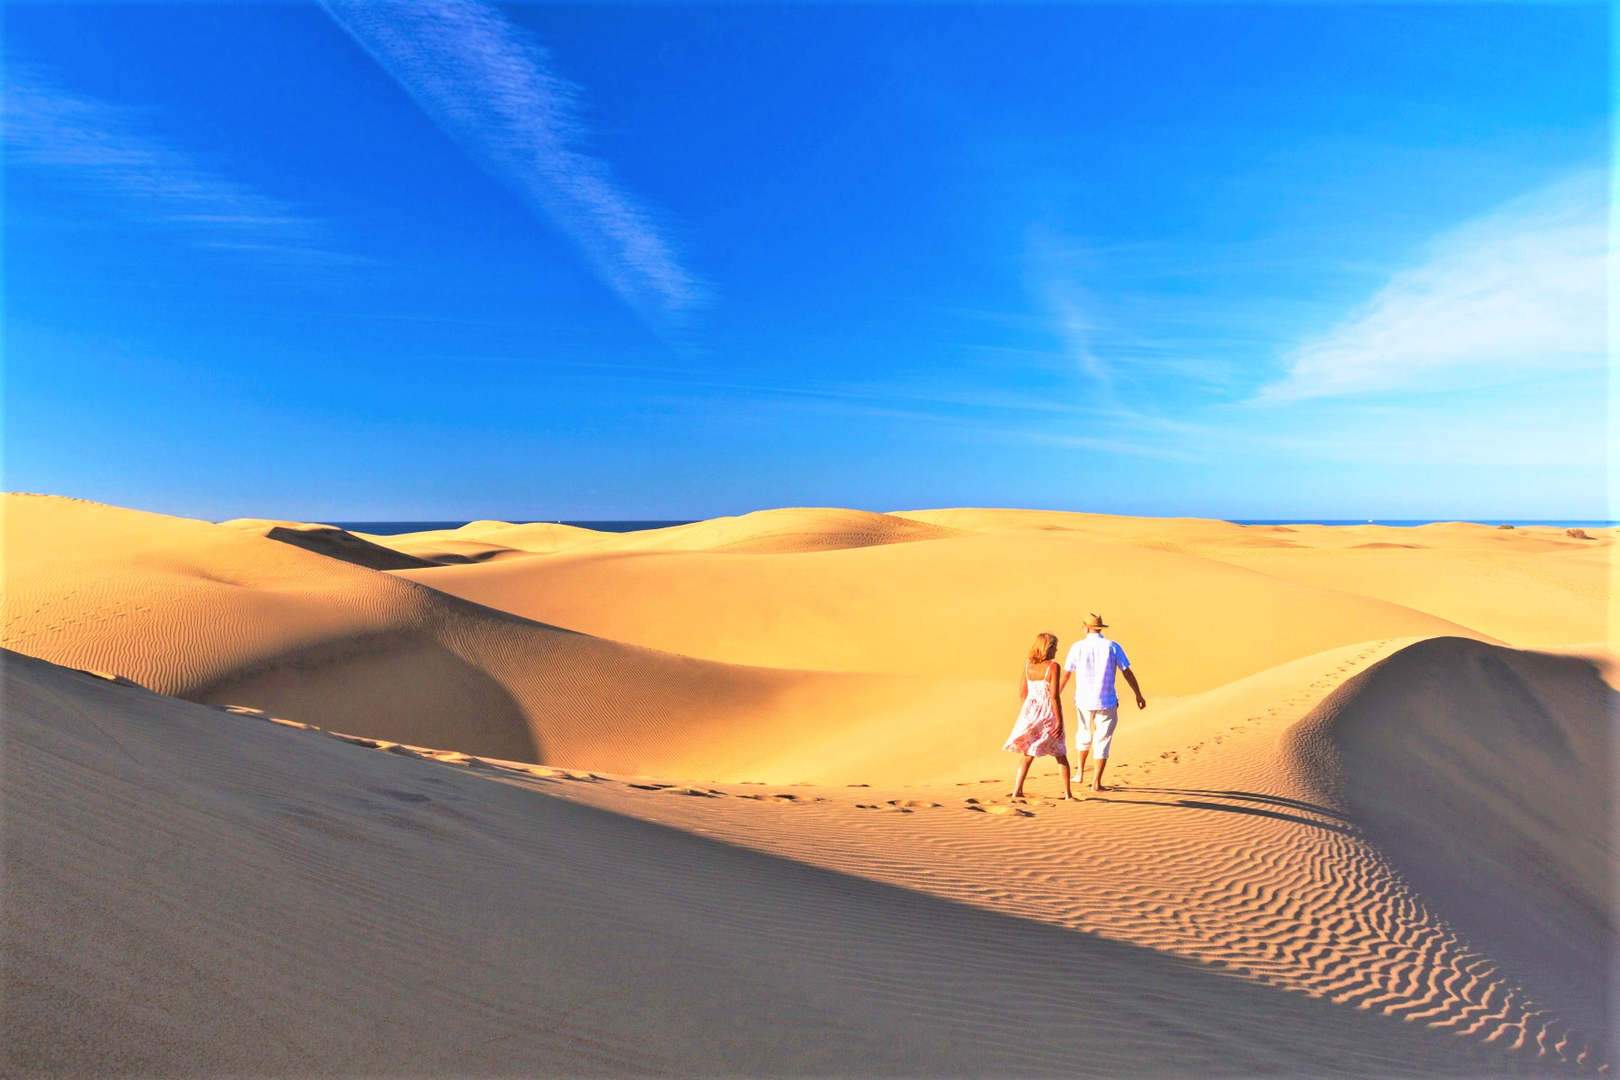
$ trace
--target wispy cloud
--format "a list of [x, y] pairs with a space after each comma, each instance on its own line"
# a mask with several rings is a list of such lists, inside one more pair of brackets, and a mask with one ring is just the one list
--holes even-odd
[[1605, 355], [1607, 228], [1606, 174], [1599, 170], [1583, 171], [1507, 204], [1434, 240], [1418, 264], [1395, 274], [1360, 309], [1322, 335], [1299, 345], [1286, 355], [1284, 376], [1261, 389], [1257, 400], [1276, 402], [1372, 393], [1441, 390], [1473, 384], [1600, 368]]
[[[1158, 244], [1095, 245], [1045, 227], [1032, 230], [1025, 250], [1029, 288], [1038, 308], [1024, 326], [1051, 340], [1068, 373], [1078, 377], [1075, 389], [1123, 419], [1135, 419], [1158, 408], [1166, 382], [1176, 385], [1178, 398], [1229, 393], [1241, 359], [1252, 343], [1230, 325], [1232, 317], [1217, 300], [1189, 293], [1184, 283], [1165, 271], [1175, 263]], [[1190, 259], [1209, 274], [1208, 263]]]
[[490, 5], [473, 0], [321, 0], [331, 17], [364, 48], [446, 133], [463, 145], [487, 171], [525, 196], [580, 248], [596, 273], [644, 318], [666, 329], [701, 301], [703, 289], [681, 262], [649, 212], [618, 185], [606, 163], [581, 149], [586, 133], [578, 111], [579, 89], [554, 72], [547, 51]]
[[1089, 269], [1092, 259], [1089, 252], [1079, 252], [1086, 257], [1077, 259], [1075, 246], [1045, 227], [1031, 228], [1026, 241], [1026, 256], [1031, 287], [1036, 299], [1044, 309], [1048, 330], [1055, 338], [1072, 371], [1090, 384], [1092, 393], [1111, 399], [1113, 394], [1112, 373], [1095, 346], [1100, 329], [1095, 298], [1080, 284], [1081, 276], [1076, 270]]
[[196, 246], [317, 259], [348, 259], [324, 249], [324, 225], [292, 205], [236, 180], [158, 134], [147, 115], [63, 89], [39, 69], [14, 64], [6, 71], [3, 102], [0, 106], [0, 132], [11, 165], [49, 170], [71, 184], [110, 199], [124, 217], [180, 231]]
[[1092, 381], [1101, 394], [1112, 394], [1112, 380], [1109, 370], [1093, 346], [1099, 328], [1093, 313], [1093, 306], [1084, 292], [1070, 282], [1049, 281], [1045, 290], [1055, 329], [1065, 353], [1078, 369]]

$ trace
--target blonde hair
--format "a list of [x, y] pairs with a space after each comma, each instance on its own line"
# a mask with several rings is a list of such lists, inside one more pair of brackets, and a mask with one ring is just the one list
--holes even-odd
[[1049, 661], [1054, 659], [1058, 644], [1057, 636], [1044, 632], [1037, 635], [1029, 651], [1028, 658], [1030, 663]]

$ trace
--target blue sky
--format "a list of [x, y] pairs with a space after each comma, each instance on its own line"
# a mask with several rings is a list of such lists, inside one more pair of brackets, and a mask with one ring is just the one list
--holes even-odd
[[1239, 517], [1607, 517], [1606, 291], [1610, 31], [1606, 6], [496, 6], [472, 0], [388, 4], [10, 6], [5, 25], [5, 485], [206, 517], [281, 516], [307, 519], [689, 517], [781, 505], [1050, 507], [1108, 512]]

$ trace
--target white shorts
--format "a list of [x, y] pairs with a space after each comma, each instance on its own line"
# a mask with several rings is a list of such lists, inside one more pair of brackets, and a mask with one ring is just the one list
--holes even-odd
[[1076, 753], [1090, 752], [1095, 759], [1106, 760], [1110, 755], [1112, 738], [1118, 718], [1118, 706], [1103, 709], [1087, 710], [1077, 710], [1075, 738]]

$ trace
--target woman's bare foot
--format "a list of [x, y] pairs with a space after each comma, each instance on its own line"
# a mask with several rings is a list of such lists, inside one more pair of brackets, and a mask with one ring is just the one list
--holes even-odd
[[1093, 793], [1099, 793], [1107, 791], [1111, 789], [1106, 785], [1098, 783], [1094, 783], [1090, 789]]
[[1025, 798], [1023, 792], [1019, 791], [1016, 791], [1009, 793], [1008, 798], [1013, 799], [1021, 799]]
[[1061, 797], [1061, 801], [1073, 801], [1074, 797], [1071, 792], [1065, 792]]

